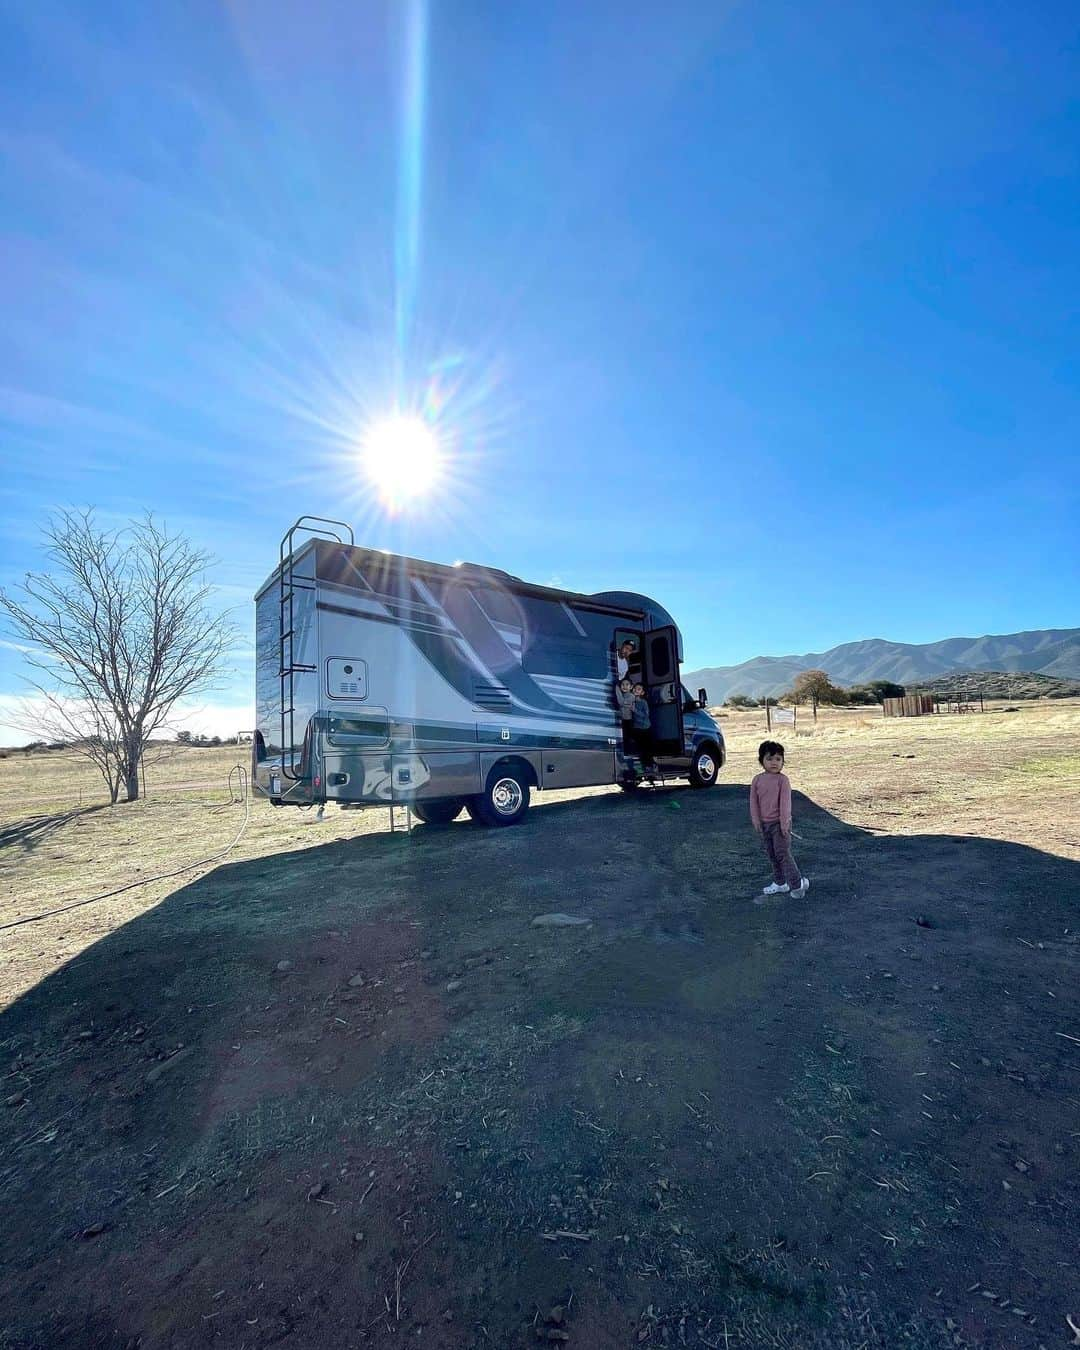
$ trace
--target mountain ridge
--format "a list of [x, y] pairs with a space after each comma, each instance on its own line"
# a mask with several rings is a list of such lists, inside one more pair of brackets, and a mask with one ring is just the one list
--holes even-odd
[[1080, 628], [1056, 628], [972, 637], [953, 637], [926, 644], [900, 643], [881, 638], [865, 638], [842, 644], [823, 652], [757, 657], [736, 665], [704, 668], [683, 674], [683, 682], [694, 690], [705, 686], [711, 703], [718, 703], [736, 693], [759, 697], [787, 692], [798, 674], [807, 669], [823, 669], [838, 685], [847, 686], [881, 678], [907, 685], [962, 671], [1018, 671], [1080, 679]]

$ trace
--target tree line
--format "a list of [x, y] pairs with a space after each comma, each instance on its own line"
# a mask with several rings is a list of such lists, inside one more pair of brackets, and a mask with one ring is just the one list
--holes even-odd
[[[791, 690], [776, 696], [769, 696], [767, 701], [774, 705], [782, 703], [800, 705], [808, 702], [815, 713], [820, 705], [845, 706], [876, 703], [881, 705], [886, 698], [903, 697], [906, 691], [904, 686], [889, 680], [877, 680], [846, 687], [835, 685], [825, 671], [808, 669], [797, 677]], [[753, 708], [766, 705], [766, 698], [757, 699], [736, 692], [725, 701], [725, 706], [738, 709]]]

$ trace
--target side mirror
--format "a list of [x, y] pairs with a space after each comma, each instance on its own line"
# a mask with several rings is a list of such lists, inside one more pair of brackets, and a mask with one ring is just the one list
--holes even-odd
[[699, 708], [704, 709], [707, 707], [707, 692], [705, 688], [699, 688], [698, 693], [698, 704]]

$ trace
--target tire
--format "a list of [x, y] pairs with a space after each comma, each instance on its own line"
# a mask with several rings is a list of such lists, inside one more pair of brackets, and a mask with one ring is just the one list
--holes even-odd
[[460, 799], [444, 799], [440, 800], [419, 801], [411, 804], [412, 813], [423, 823], [431, 825], [449, 825], [460, 813], [464, 802]]
[[519, 770], [512, 768], [501, 769], [497, 767], [489, 776], [484, 793], [470, 799], [466, 804], [470, 816], [480, 824], [491, 827], [509, 826], [518, 823], [524, 816], [530, 804], [530, 787], [524, 780]]
[[688, 775], [691, 786], [696, 789], [703, 789], [715, 786], [718, 779], [721, 762], [720, 754], [716, 746], [710, 743], [698, 747], [693, 756]]

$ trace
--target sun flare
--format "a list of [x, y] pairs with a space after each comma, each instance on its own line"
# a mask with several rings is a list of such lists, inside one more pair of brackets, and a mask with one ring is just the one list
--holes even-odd
[[362, 461], [364, 471], [388, 509], [394, 510], [427, 495], [439, 479], [442, 465], [438, 438], [432, 428], [422, 417], [414, 415], [395, 415], [373, 425], [363, 440]]

